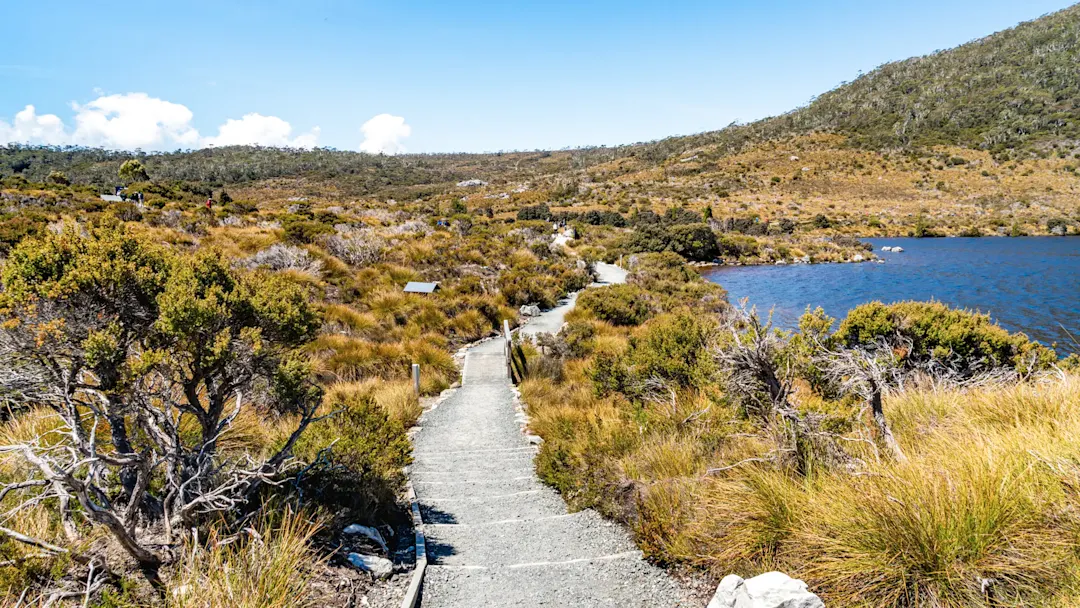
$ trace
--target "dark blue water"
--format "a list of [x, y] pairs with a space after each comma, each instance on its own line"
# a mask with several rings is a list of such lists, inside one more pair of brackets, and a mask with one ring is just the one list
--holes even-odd
[[[987, 313], [1010, 331], [1022, 331], [1046, 344], [1057, 343], [1060, 352], [1075, 352], [1080, 349], [1068, 335], [1080, 341], [1080, 237], [1029, 237], [1021, 238], [867, 239], [888, 263], [830, 264], [744, 267], [719, 267], [705, 271], [704, 277], [725, 287], [733, 304], [746, 297], [763, 314], [772, 308], [774, 322], [781, 327], [794, 327], [807, 306], [824, 308], [828, 314], [841, 320], [855, 305], [870, 301], [934, 300]], [[880, 252], [880, 247], [899, 245], [906, 250], [902, 253]]]

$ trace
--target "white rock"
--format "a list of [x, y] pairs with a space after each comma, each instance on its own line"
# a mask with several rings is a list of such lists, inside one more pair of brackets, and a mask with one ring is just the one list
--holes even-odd
[[803, 581], [794, 579], [780, 572], [769, 572], [747, 580], [734, 575], [728, 575], [720, 583], [707, 608], [824, 608], [824, 604], [819, 597], [808, 591], [807, 586]]
[[888, 252], [892, 251], [892, 247], [890, 246], [885, 246], [881, 248], [882, 253], [883, 252]]
[[904, 250], [903, 248], [899, 246], [896, 246], [892, 248], [892, 251], [896, 253], [903, 252]]
[[393, 573], [393, 564], [390, 560], [376, 556], [357, 554], [359, 553], [349, 553], [347, 557], [348, 561], [355, 567], [359, 569], [370, 573], [377, 578], [387, 578]]
[[527, 316], [533, 317], [538, 316], [541, 314], [540, 308], [536, 305], [522, 305], [520, 309], [520, 314]]
[[358, 524], [351, 524], [343, 530], [344, 533], [353, 535], [357, 534], [365, 536], [380, 546], [384, 552], [389, 553], [387, 545], [381, 533], [373, 527], [365, 526]]
[[725, 577], [718, 586], [714, 596], [706, 608], [750, 608], [752, 605], [752, 600], [746, 590], [744, 579], [734, 574], [730, 574]]
[[185, 597], [190, 593], [191, 589], [191, 585], [187, 584], [178, 586], [172, 589], [172, 595], [177, 598], [181, 598]]
[[864, 256], [860, 254], [856, 254], [852, 259], [853, 262], [861, 262], [865, 260]]
[[478, 179], [469, 179], [457, 183], [457, 187], [477, 187], [484, 186], [488, 185], [488, 182]]

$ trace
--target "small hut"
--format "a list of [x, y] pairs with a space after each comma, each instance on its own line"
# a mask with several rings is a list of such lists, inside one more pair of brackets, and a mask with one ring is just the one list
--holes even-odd
[[433, 293], [439, 289], [439, 284], [436, 282], [408, 282], [404, 289], [404, 293], [412, 293], [429, 294]]

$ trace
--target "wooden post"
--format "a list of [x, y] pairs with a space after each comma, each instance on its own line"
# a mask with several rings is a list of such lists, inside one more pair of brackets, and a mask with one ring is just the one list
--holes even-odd
[[512, 346], [512, 340], [508, 320], [504, 319], [503, 324], [505, 343], [504, 352], [507, 365], [508, 378], [513, 382]]
[[421, 392], [420, 375], [420, 365], [413, 362], [412, 367], [412, 377], [415, 394], [419, 397]]

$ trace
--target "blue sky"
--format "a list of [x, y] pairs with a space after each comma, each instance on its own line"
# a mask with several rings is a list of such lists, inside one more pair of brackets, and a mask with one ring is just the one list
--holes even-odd
[[169, 149], [231, 143], [319, 146], [389, 152], [486, 151], [626, 143], [710, 130], [787, 111], [881, 63], [951, 47], [1070, 5], [1068, 0], [860, 0], [564, 1], [236, 1], [132, 2], [39, 0], [7, 3], [0, 26], [0, 140], [97, 145], [113, 148]]

